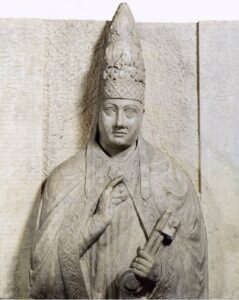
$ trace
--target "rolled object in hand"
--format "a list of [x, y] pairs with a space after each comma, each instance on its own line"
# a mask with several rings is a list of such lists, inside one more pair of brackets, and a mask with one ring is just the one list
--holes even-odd
[[138, 293], [143, 289], [143, 285], [142, 284], [136, 276], [136, 275], [132, 269], [129, 269], [119, 276], [119, 280], [118, 281], [120, 290], [121, 290], [127, 293], [132, 294], [130, 293], [134, 294]]

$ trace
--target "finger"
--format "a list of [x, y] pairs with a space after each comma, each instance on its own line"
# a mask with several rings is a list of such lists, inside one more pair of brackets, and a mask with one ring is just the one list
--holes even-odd
[[127, 195], [123, 195], [116, 198], [112, 198], [114, 199], [118, 199], [115, 201], [114, 200], [114, 204], [117, 205], [118, 205], [123, 202], [127, 200]]
[[122, 181], [124, 177], [122, 176], [120, 177], [115, 179], [111, 181], [107, 187], [107, 188], [106, 190], [110, 193], [112, 193], [115, 186], [121, 182], [122, 182]]
[[133, 261], [140, 264], [144, 266], [149, 269], [151, 269], [153, 267], [153, 263], [150, 262], [143, 258], [137, 257], [135, 257], [137, 258]]
[[123, 202], [128, 198], [125, 197], [116, 197], [112, 198], [112, 204], [116, 205], [116, 206]]
[[107, 194], [111, 193], [112, 192], [114, 187], [119, 183], [122, 182], [122, 181], [124, 177], [122, 176], [120, 177], [119, 177], [109, 182], [105, 188], [104, 193]]
[[147, 275], [143, 272], [136, 269], [133, 270], [136, 275], [142, 278], [147, 278]]
[[115, 179], [110, 182], [110, 186], [113, 188], [118, 184], [123, 181], [124, 177], [125, 176], [121, 176]]
[[143, 250], [139, 249], [138, 252], [138, 257], [140, 257], [146, 259], [147, 261], [152, 263], [152, 264], [154, 263], [154, 259], [150, 254]]
[[121, 201], [122, 201], [120, 197], [112, 197], [112, 199], [111, 203], [114, 205], [119, 205], [117, 204], [121, 203]]
[[149, 269], [143, 265], [142, 265], [138, 263], [134, 262], [132, 264], [132, 268], [135, 270], [141, 271], [141, 272], [145, 273], [146, 276], [150, 271], [150, 269]]

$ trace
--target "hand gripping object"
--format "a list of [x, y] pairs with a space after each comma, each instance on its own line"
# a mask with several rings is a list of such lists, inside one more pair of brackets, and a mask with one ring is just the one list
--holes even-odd
[[[177, 232], [181, 225], [180, 220], [173, 216], [171, 212], [167, 208], [157, 222], [147, 241], [143, 250], [153, 256], [157, 254], [161, 245], [169, 245], [173, 240]], [[128, 299], [131, 296], [139, 294], [145, 287], [142, 281], [138, 279], [138, 278], [132, 269], [129, 269], [120, 276], [119, 275], [118, 284], [120, 291], [121, 296], [125, 295]], [[154, 271], [156, 272], [152, 274], [155, 280], [155, 282], [159, 279], [157, 270]]]

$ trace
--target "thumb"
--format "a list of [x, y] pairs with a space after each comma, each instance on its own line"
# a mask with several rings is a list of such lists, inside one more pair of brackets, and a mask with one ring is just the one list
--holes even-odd
[[143, 250], [143, 249], [140, 245], [137, 249], [137, 254], [139, 254], [139, 252]]

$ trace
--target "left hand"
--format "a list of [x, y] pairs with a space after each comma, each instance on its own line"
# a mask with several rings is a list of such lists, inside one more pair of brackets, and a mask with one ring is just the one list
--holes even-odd
[[138, 249], [138, 252], [136, 257], [133, 262], [132, 261], [131, 267], [136, 275], [143, 279], [147, 279], [151, 281], [152, 282], [158, 282], [161, 276], [161, 262], [158, 260], [153, 256], [141, 249]]

